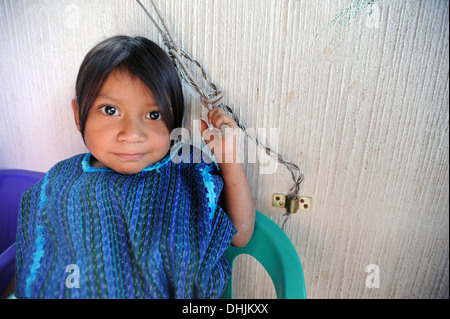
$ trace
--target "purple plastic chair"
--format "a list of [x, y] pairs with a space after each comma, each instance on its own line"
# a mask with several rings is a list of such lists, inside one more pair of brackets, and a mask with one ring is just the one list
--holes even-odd
[[45, 173], [23, 170], [0, 170], [0, 297], [4, 292], [15, 274], [15, 246], [17, 227], [17, 221], [21, 197], [24, 191], [25, 191], [40, 180], [44, 178]]

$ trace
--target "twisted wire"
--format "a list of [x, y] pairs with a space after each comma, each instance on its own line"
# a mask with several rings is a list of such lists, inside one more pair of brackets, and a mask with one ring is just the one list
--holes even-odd
[[[300, 186], [304, 178], [304, 174], [297, 165], [284, 159], [284, 157], [264, 143], [255, 135], [250, 133], [232, 108], [222, 101], [224, 96], [223, 92], [219, 90], [215, 84], [208, 78], [206, 71], [201, 64], [178, 46], [174, 40], [163, 18], [155, 4], [154, 0], [150, 0], [153, 7], [162, 25], [161, 27], [151, 14], [145, 7], [140, 0], [136, 0], [141, 7], [156, 27], [161, 35], [164, 43], [168, 50], [169, 54], [177, 67], [180, 77], [184, 80], [198, 92], [201, 97], [202, 104], [209, 110], [216, 107], [220, 107], [230, 115], [245, 135], [259, 147], [265, 150], [266, 154], [279, 163], [285, 166], [290, 173], [294, 184], [290, 189], [287, 197], [292, 200], [298, 200], [299, 196]], [[206, 85], [206, 89], [202, 86], [199, 83], [189, 70], [184, 60], [191, 63], [200, 71], [202, 81]], [[282, 229], [290, 216], [289, 211], [283, 216], [287, 216], [283, 224]]]

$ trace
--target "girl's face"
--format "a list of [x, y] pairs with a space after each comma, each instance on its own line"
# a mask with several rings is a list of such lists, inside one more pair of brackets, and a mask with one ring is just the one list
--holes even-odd
[[[170, 151], [170, 132], [161, 117], [160, 110], [149, 88], [145, 86], [139, 78], [130, 76], [128, 73], [115, 69], [107, 78], [98, 96], [88, 114], [84, 134], [86, 146], [97, 161], [90, 164], [95, 167], [106, 167], [123, 174], [136, 174], [148, 166], [160, 160]], [[76, 122], [79, 128], [78, 107], [76, 100], [72, 101]]]

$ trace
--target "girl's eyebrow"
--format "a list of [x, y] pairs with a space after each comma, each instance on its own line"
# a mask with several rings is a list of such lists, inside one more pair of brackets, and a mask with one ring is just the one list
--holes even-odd
[[[116, 104], [120, 104], [122, 102], [120, 99], [108, 94], [99, 94], [97, 98], [106, 99], [111, 101]], [[146, 106], [152, 108], [161, 110], [159, 109], [161, 109], [159, 105], [158, 104], [148, 103], [147, 102]]]
[[121, 102], [121, 101], [113, 96], [106, 94], [100, 94], [96, 97], [99, 98], [106, 99], [110, 100], [115, 103], [117, 103]]

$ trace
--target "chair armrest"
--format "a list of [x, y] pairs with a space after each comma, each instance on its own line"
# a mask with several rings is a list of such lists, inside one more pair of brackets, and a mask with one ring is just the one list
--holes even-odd
[[[256, 210], [255, 230], [252, 237], [248, 244], [244, 247], [238, 248], [231, 245], [227, 250], [226, 255], [231, 265], [238, 255], [243, 254], [247, 254], [257, 259], [269, 274], [273, 282], [278, 299], [302, 299], [306, 298], [306, 291], [302, 266], [300, 259], [292, 243], [289, 238], [279, 226], [269, 218]], [[231, 296], [231, 282], [226, 290], [226, 296]]]

